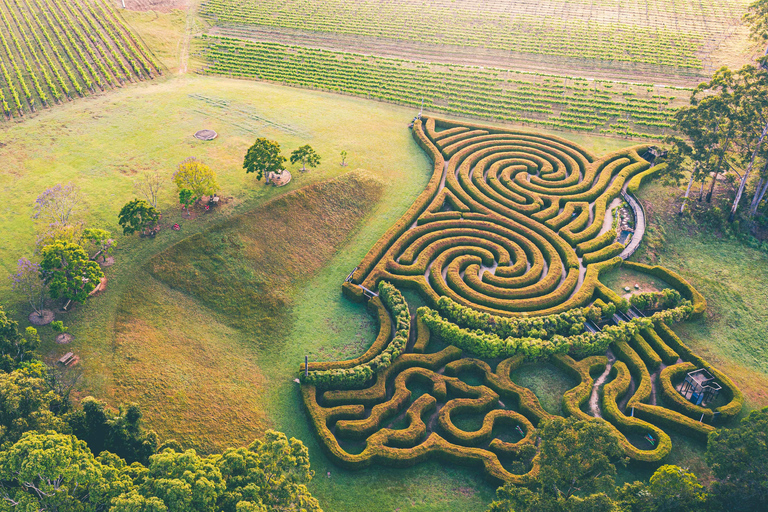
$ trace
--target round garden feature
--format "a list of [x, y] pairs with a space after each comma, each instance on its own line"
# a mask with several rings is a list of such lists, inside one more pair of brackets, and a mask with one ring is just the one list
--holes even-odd
[[197, 131], [194, 135], [194, 137], [200, 140], [207, 141], [214, 140], [219, 135], [214, 130], [205, 129]]

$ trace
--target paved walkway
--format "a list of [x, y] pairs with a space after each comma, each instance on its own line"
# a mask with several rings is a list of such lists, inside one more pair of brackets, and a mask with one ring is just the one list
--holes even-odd
[[644, 235], [646, 227], [646, 220], [644, 210], [637, 200], [627, 191], [625, 187], [621, 194], [622, 198], [628, 203], [634, 214], [635, 222], [634, 232], [630, 244], [620, 253], [620, 257], [625, 260], [631, 256], [638, 248]]

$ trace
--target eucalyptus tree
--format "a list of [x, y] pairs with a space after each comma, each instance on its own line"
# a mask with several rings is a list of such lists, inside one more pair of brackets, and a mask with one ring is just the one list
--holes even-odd
[[740, 202], [749, 179], [753, 171], [758, 158], [765, 160], [768, 156], [763, 144], [768, 134], [768, 73], [751, 65], [747, 65], [734, 74], [734, 78], [731, 84], [732, 90], [731, 100], [734, 105], [734, 118], [737, 134], [735, 138], [736, 156], [729, 162], [730, 168], [740, 176], [740, 181], [729, 216], [729, 221], [733, 221]]

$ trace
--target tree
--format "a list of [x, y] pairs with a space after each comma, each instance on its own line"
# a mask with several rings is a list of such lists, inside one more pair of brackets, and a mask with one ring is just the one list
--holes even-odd
[[72, 224], [63, 224], [56, 222], [47, 225], [39, 230], [36, 240], [36, 253], [38, 253], [46, 246], [58, 241], [69, 242], [79, 244], [81, 243], [84, 229], [84, 224], [79, 222]]
[[148, 203], [157, 209], [157, 204], [159, 192], [163, 184], [160, 174], [156, 172], [146, 172], [134, 184], [134, 188], [136, 192], [144, 197]]
[[188, 208], [196, 199], [193, 194], [191, 190], [186, 188], [182, 188], [179, 192], [179, 201], [183, 206], [188, 215]]
[[[743, 16], [743, 20], [750, 28], [750, 35], [753, 40], [766, 44], [768, 41], [768, 0], [757, 0], [748, 6], [747, 11]], [[764, 55], [768, 55], [768, 47], [767, 45]]]
[[35, 352], [39, 346], [40, 342], [39, 336], [35, 328], [28, 327], [23, 336], [18, 330], [18, 323], [13, 320], [7, 318], [5, 311], [0, 306], [0, 368], [2, 371], [9, 372], [17, 368], [23, 363], [35, 360], [37, 356]]
[[99, 255], [105, 256], [111, 253], [115, 246], [115, 242], [111, 237], [111, 233], [107, 230], [91, 228], [87, 228], [83, 230], [82, 240], [90, 250], [89, 253], [93, 252], [89, 259], [96, 260]]
[[180, 163], [177, 170], [172, 177], [179, 190], [184, 189], [189, 189], [198, 198], [204, 195], [211, 195], [218, 191], [220, 188], [216, 180], [216, 174], [210, 167], [194, 157], [189, 157]]
[[[734, 97], [738, 105], [736, 120], [739, 135], [736, 139], [739, 147], [738, 160], [743, 170], [740, 174], [741, 180], [735, 196], [729, 217], [729, 221], [733, 221], [744, 191], [758, 156], [765, 158], [763, 143], [768, 133], [768, 74], [762, 70], [749, 65], [743, 67], [735, 74], [736, 78], [733, 83]], [[732, 165], [732, 169], [738, 173], [736, 167]]]
[[116, 413], [108, 409], [105, 403], [92, 397], [87, 397], [82, 400], [80, 409], [69, 413], [66, 418], [67, 422], [71, 427], [74, 434], [80, 439], [86, 442], [93, 452], [99, 453], [105, 450], [115, 454], [129, 462], [139, 462], [147, 465], [150, 456], [156, 453], [158, 444], [157, 434], [151, 430], [144, 430], [142, 424], [142, 414], [137, 404], [122, 405]]
[[342, 150], [344, 151], [341, 151], [341, 166], [343, 167], [347, 165], [346, 163], [346, 159], [348, 155], [346, 150]]
[[768, 406], [760, 410], [754, 410], [736, 427], [730, 429], [720, 428], [710, 433], [705, 458], [717, 479], [711, 487], [714, 500], [725, 509], [734, 512], [768, 510], [768, 435]]
[[51, 223], [59, 223], [63, 225], [67, 225], [72, 214], [75, 209], [83, 200], [78, 187], [71, 183], [65, 185], [59, 184], [46, 190], [37, 197], [34, 206], [35, 212], [33, 216], [34, 219], [42, 218], [47, 220]]
[[42, 261], [40, 265], [41, 275], [45, 283], [49, 288], [51, 298], [59, 298], [84, 303], [90, 293], [97, 286], [104, 275], [99, 265], [95, 262], [91, 261], [84, 249], [76, 244], [65, 242], [56, 242], [43, 248], [42, 253]]
[[578, 420], [571, 418], [556, 418], [542, 422], [537, 430], [541, 439], [539, 456], [540, 468], [535, 490], [509, 483], [497, 490], [497, 501], [492, 503], [489, 512], [509, 512], [610, 511], [614, 510], [614, 503], [605, 492], [613, 489], [616, 470], [612, 461], [618, 460], [624, 453], [609, 426], [602, 420]]
[[622, 487], [617, 489], [617, 502], [621, 510], [625, 512], [686, 512], [698, 510], [705, 505], [707, 496], [704, 488], [693, 473], [674, 465], [664, 465], [655, 471], [648, 483], [642, 482], [627, 483]]
[[113, 499], [133, 489], [134, 485], [128, 475], [96, 459], [83, 441], [69, 435], [49, 431], [44, 433], [28, 432], [5, 452], [0, 453], [0, 477], [5, 485], [0, 495], [8, 507], [27, 511], [89, 511], [106, 510]]
[[0, 445], [6, 446], [19, 440], [26, 431], [44, 431], [49, 430], [62, 431], [66, 430], [66, 423], [56, 414], [67, 406], [61, 399], [47, 384], [48, 369], [43, 363], [37, 361], [29, 363], [22, 368], [16, 369], [8, 373], [0, 373]]
[[163, 501], [169, 512], [213, 512], [217, 510], [216, 505], [218, 497], [224, 492], [225, 486], [222, 475], [212, 458], [201, 458], [193, 449], [180, 453], [168, 449], [163, 452], [152, 456], [149, 463], [148, 470], [140, 487], [141, 494], [148, 498], [155, 497]]
[[290, 160], [293, 165], [298, 162], [302, 162], [302, 171], [306, 171], [306, 165], [309, 165], [312, 169], [320, 165], [320, 157], [310, 145], [304, 145], [295, 150], [291, 153]]
[[144, 200], [134, 199], [123, 206], [119, 214], [118, 223], [123, 229], [124, 235], [129, 235], [139, 231], [146, 234], [146, 230], [156, 225], [159, 219], [159, 212], [152, 206]]
[[260, 180], [271, 173], [279, 174], [283, 171], [286, 160], [280, 153], [280, 147], [278, 143], [264, 138], [258, 138], [252, 146], [248, 150], [244, 158], [243, 168], [249, 173], [256, 173], [256, 179]]
[[18, 260], [17, 273], [11, 276], [13, 289], [23, 295], [25, 299], [30, 305], [39, 318], [43, 317], [44, 304], [47, 294], [47, 286], [41, 278], [40, 269], [40, 265], [33, 262], [26, 258], [22, 258]]
[[256, 440], [246, 448], [231, 448], [225, 451], [216, 462], [226, 483], [226, 490], [219, 500], [219, 509], [225, 512], [272, 510], [321, 511], [318, 501], [311, 496], [306, 486], [312, 478], [307, 448], [298, 440], [294, 438], [288, 439], [285, 434], [268, 430], [263, 440]]

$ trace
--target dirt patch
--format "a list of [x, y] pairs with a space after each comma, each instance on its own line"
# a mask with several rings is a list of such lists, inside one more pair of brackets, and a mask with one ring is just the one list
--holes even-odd
[[153, 11], [165, 13], [169, 12], [174, 9], [185, 10], [189, 9], [189, 0], [125, 0], [125, 8], [129, 10], [142, 12], [149, 11]]
[[54, 341], [58, 344], [67, 344], [71, 343], [74, 339], [73, 335], [69, 333], [62, 333], [58, 335], [57, 335]]
[[50, 324], [55, 318], [55, 312], [46, 309], [41, 311], [39, 316], [36, 312], [30, 313], [28, 319], [31, 324], [37, 326], [42, 326]]
[[115, 259], [112, 255], [107, 257], [100, 260], [102, 261], [98, 261], [99, 265], [103, 268], [109, 267], [115, 264]]

